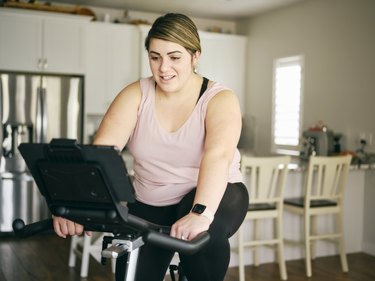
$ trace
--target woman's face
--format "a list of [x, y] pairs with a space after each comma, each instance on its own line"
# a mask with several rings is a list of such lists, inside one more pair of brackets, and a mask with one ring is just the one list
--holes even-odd
[[181, 89], [192, 76], [194, 66], [196, 65], [199, 55], [198, 51], [193, 55], [179, 44], [159, 39], [154, 38], [150, 40], [149, 53], [149, 62], [152, 74], [159, 87], [166, 92], [175, 92]]

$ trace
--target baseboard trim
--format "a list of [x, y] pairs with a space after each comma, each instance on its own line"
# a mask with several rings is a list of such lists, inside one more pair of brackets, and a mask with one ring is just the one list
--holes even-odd
[[375, 256], [375, 244], [373, 243], [369, 243], [363, 242], [362, 249], [363, 252], [371, 255]]

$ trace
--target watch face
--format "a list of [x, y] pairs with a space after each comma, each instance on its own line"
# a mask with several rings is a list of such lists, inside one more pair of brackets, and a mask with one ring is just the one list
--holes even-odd
[[206, 208], [206, 206], [201, 204], [195, 204], [192, 210], [192, 212], [199, 214], [202, 214]]

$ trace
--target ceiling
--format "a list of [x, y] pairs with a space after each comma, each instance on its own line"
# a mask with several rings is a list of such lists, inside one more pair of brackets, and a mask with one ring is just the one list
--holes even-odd
[[55, 0], [52, 2], [89, 6], [93, 6], [109, 8], [133, 10], [138, 11], [158, 13], [173, 12], [183, 13], [193, 17], [228, 20], [234, 20], [251, 16], [268, 11], [279, 8], [298, 2], [304, 1], [306, 0], [187, 0], [107, 0]]

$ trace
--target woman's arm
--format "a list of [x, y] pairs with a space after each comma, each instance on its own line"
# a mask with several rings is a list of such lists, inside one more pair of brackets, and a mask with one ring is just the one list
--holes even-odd
[[[239, 139], [241, 131], [241, 113], [239, 103], [237, 98], [231, 91], [225, 90], [213, 97], [208, 105], [206, 117], [206, 134], [203, 157], [201, 162], [196, 193], [193, 205], [197, 203], [204, 205], [213, 213], [215, 213], [223, 196], [227, 185], [229, 170]], [[210, 223], [208, 219], [190, 212], [189, 214], [177, 222], [172, 228], [171, 235], [178, 238], [182, 236], [190, 240], [194, 238], [199, 233], [208, 229]]]
[[137, 120], [138, 109], [141, 101], [141, 95], [140, 84], [139, 82], [135, 82], [124, 89], [119, 93], [110, 106], [103, 119], [98, 129], [93, 144], [110, 145], [114, 145], [120, 149], [123, 149], [127, 142], [136, 124]]
[[236, 96], [231, 91], [223, 91], [215, 96], [210, 102], [208, 106], [206, 118], [206, 136], [204, 150], [204, 154], [201, 162], [196, 194], [194, 204], [198, 203], [205, 205], [214, 213], [215, 213], [225, 191], [228, 181], [229, 168], [232, 162], [233, 158], [240, 136], [242, 123], [240, 107]]

